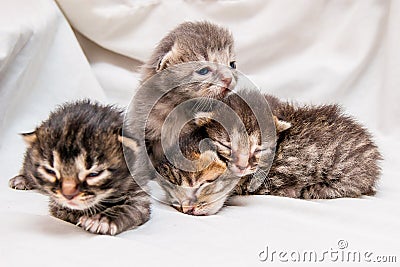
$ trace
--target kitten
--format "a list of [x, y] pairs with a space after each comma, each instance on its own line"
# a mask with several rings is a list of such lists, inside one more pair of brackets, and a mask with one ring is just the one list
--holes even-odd
[[255, 173], [260, 166], [266, 171], [271, 164], [274, 154], [276, 142], [276, 129], [280, 132], [289, 128], [290, 124], [284, 121], [278, 119], [272, 115], [268, 102], [260, 92], [253, 90], [240, 90], [222, 100], [222, 105], [215, 106], [213, 111], [207, 112], [200, 112], [195, 115], [197, 125], [205, 127], [208, 137], [213, 141], [217, 148], [218, 155], [227, 163], [228, 167], [233, 174], [240, 177]]
[[[278, 139], [275, 155], [271, 166], [260, 164], [256, 166], [260, 170], [250, 169], [254, 173], [243, 177], [235, 189], [235, 194], [268, 194], [299, 198], [323, 198], [356, 197], [374, 194], [376, 182], [380, 174], [379, 162], [381, 156], [369, 133], [351, 117], [344, 115], [337, 105], [311, 106], [298, 107], [281, 101], [274, 97], [266, 95], [266, 99], [270, 104], [273, 114]], [[230, 163], [238, 164], [234, 156], [235, 152], [226, 133], [221, 133], [221, 130], [215, 122], [211, 121], [207, 124], [204, 119], [201, 124], [206, 127], [209, 136], [219, 148], [219, 155]], [[242, 103], [234, 107], [243, 121], [247, 131], [257, 133], [260, 129], [254, 126], [252, 114]], [[248, 160], [240, 160], [251, 166], [256, 155], [247, 152]], [[262, 146], [258, 139], [255, 146]], [[262, 159], [260, 163], [266, 163]]]
[[[9, 183], [11, 188], [22, 190], [29, 190], [34, 189], [50, 197], [49, 208], [51, 214], [60, 219], [80, 226], [91, 233], [114, 235], [145, 223], [150, 218], [150, 205], [149, 198], [143, 190], [136, 184], [127, 167], [123, 153], [122, 140], [132, 148], [136, 148], [134, 141], [126, 136], [121, 137], [123, 119], [121, 111], [111, 106], [103, 106], [99, 104], [93, 104], [89, 101], [80, 101], [61, 106], [36, 128], [34, 132], [22, 134], [23, 138], [27, 144], [27, 148], [22, 169], [19, 175], [11, 179]], [[134, 151], [124, 151], [131, 162], [134, 158]]]
[[[161, 141], [161, 127], [175, 107], [189, 100], [193, 100], [186, 110], [176, 114], [165, 127], [172, 130], [177, 130], [182, 128], [186, 121], [191, 119], [195, 111], [206, 110], [210, 108], [212, 99], [221, 99], [230, 93], [236, 85], [237, 79], [235, 56], [233, 50], [233, 37], [225, 28], [206, 22], [185, 22], [176, 28], [160, 41], [149, 61], [145, 66], [142, 81], [142, 85], [136, 93], [127, 117], [127, 125], [129, 129], [140, 130], [145, 129], [144, 133], [140, 132], [138, 139], [145, 135], [147, 148], [153, 162], [162, 158], [163, 152]], [[170, 134], [166, 130], [165, 150], [172, 144], [176, 144], [177, 139], [169, 138]], [[184, 131], [188, 133], [193, 125], [187, 125]]]
[[299, 107], [286, 103], [276, 110], [276, 116], [290, 123], [291, 127], [286, 131], [279, 134], [276, 155], [265, 182], [254, 194], [268, 194], [307, 199], [327, 199], [345, 197], [359, 197], [363, 195], [374, 195], [376, 184], [381, 172], [378, 161], [383, 160], [378, 148], [373, 141], [370, 133], [350, 116], [344, 115], [342, 110], [337, 105], [305, 106]]
[[185, 22], [179, 25], [164, 37], [156, 47], [148, 62], [143, 66], [142, 81], [145, 81], [157, 73], [173, 65], [194, 61], [204, 61], [213, 62], [229, 66], [233, 69], [236, 69], [236, 64], [234, 50], [234, 43], [232, 35], [228, 30], [215, 24], [208, 22]]
[[180, 145], [183, 156], [190, 161], [184, 168], [180, 168], [180, 157], [175, 157], [176, 151], [171, 152], [168, 160], [166, 156], [155, 167], [159, 174], [156, 179], [165, 192], [169, 204], [182, 213], [193, 215], [211, 215], [216, 213], [221, 209], [229, 195], [238, 181], [227, 169], [226, 165], [218, 156], [214, 151], [215, 147], [206, 140], [202, 143], [201, 142], [206, 133], [200, 128], [180, 138]]

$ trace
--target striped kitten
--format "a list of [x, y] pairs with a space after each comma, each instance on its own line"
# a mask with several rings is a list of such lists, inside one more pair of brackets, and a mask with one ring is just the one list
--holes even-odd
[[[235, 194], [268, 194], [298, 198], [313, 199], [324, 198], [357, 197], [374, 194], [376, 182], [380, 174], [380, 168], [378, 164], [381, 156], [369, 133], [351, 117], [345, 115], [337, 105], [310, 106], [297, 106], [283, 102], [272, 96], [265, 95], [273, 113], [277, 132], [277, 143], [275, 155], [270, 169], [264, 169], [263, 165], [259, 164], [260, 171], [242, 178], [235, 190]], [[237, 153], [230, 146], [230, 141], [213, 122], [209, 124], [201, 124], [206, 127], [209, 137], [217, 143], [223, 144], [226, 148], [218, 154], [228, 162], [236, 163], [234, 154]], [[235, 109], [245, 124], [246, 129], [250, 132], [250, 137], [256, 134], [260, 129], [253, 125], [254, 115], [243, 105], [236, 105]], [[248, 160], [241, 161], [251, 165], [252, 159], [255, 155], [247, 152]], [[254, 187], [254, 180], [263, 181]]]
[[236, 63], [234, 49], [234, 43], [232, 35], [227, 29], [212, 23], [203, 21], [205, 22], [185, 22], [179, 25], [166, 35], [159, 43], [156, 47], [147, 63], [143, 66], [142, 79], [143, 82], [159, 72], [171, 66], [183, 63], [198, 61], [205, 61], [217, 63], [228, 66], [234, 69], [236, 68]]
[[[266, 181], [254, 194], [268, 194], [308, 199], [325, 199], [345, 197], [359, 197], [363, 195], [375, 195], [376, 184], [381, 172], [379, 162], [382, 157], [369, 132], [353, 118], [344, 114], [337, 105], [303, 106], [298, 107], [285, 103], [274, 111], [276, 116], [291, 123], [291, 127], [279, 135], [276, 154]], [[238, 187], [238, 193], [244, 193], [243, 187]]]
[[[145, 135], [147, 148], [153, 162], [162, 158], [163, 154], [161, 143], [161, 127], [174, 108], [183, 103], [197, 98], [187, 110], [175, 116], [176, 121], [166, 126], [173, 130], [181, 127], [180, 123], [187, 118], [191, 118], [191, 112], [210, 106], [209, 99], [222, 99], [235, 87], [237, 78], [235, 70], [236, 66], [233, 48], [233, 39], [231, 33], [226, 29], [214, 24], [206, 22], [186, 22], [179, 25], [160, 41], [151, 57], [143, 68], [142, 85], [136, 93], [127, 117], [128, 128], [139, 132], [140, 136]], [[168, 134], [164, 136], [166, 148], [177, 141]], [[145, 129], [145, 133], [141, 133], [137, 129]]]
[[[127, 167], [123, 153], [122, 140], [132, 148], [136, 147], [133, 140], [121, 135], [123, 119], [120, 110], [110, 106], [103, 106], [99, 104], [92, 104], [87, 100], [63, 105], [50, 115], [34, 132], [23, 134], [23, 138], [27, 144], [27, 149], [22, 169], [19, 175], [11, 179], [9, 183], [11, 188], [22, 190], [36, 190], [50, 198], [49, 208], [52, 215], [60, 219], [77, 225], [92, 233], [115, 235], [123, 231], [134, 228], [146, 222], [150, 216], [150, 203], [149, 198], [143, 190], [136, 184]], [[134, 157], [133, 152], [125, 150], [126, 154], [131, 162]]]
[[275, 150], [276, 140], [276, 134], [275, 127], [280, 132], [289, 128], [290, 124], [279, 119], [271, 113], [268, 103], [259, 92], [250, 90], [242, 90], [230, 95], [222, 100], [221, 104], [214, 107], [214, 110], [210, 112], [200, 112], [195, 115], [196, 124], [201, 127], [205, 127], [208, 137], [212, 139], [215, 146], [220, 157], [227, 163], [228, 167], [233, 174], [240, 177], [255, 173], [260, 166], [267, 170], [271, 164]]
[[168, 204], [183, 213], [191, 215], [211, 215], [216, 213], [220, 210], [238, 181], [227, 169], [226, 165], [218, 156], [214, 151], [215, 147], [206, 141], [200, 143], [205, 136], [205, 132], [200, 128], [180, 138], [180, 145], [183, 156], [191, 162], [185, 162], [182, 167], [181, 157], [176, 157], [178, 151], [167, 152], [170, 156], [169, 158], [165, 157], [155, 166], [158, 173], [157, 181], [163, 189], [166, 194]]

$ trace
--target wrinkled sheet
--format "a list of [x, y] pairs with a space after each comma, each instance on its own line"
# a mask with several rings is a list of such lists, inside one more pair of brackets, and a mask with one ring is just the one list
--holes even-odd
[[[259, 257], [265, 257], [265, 251], [315, 251], [321, 257], [324, 251], [344, 251], [373, 252], [371, 259], [379, 255], [396, 255], [399, 263], [400, 186], [399, 182], [400, 88], [400, 36], [397, 29], [400, 24], [400, 3], [396, 1], [373, 1], [367, 0], [349, 1], [225, 0], [207, 1], [111, 0], [89, 1], [58, 0], [58, 4], [47, 0], [2, 0], [0, 4], [0, 160], [1, 167], [0, 194], [0, 266], [93, 266], [121, 265], [126, 266], [258, 266], [281, 263], [277, 255], [262, 262]], [[236, 42], [238, 69], [249, 76], [262, 90], [292, 101], [317, 104], [339, 102], [346, 111], [368, 127], [373, 134], [384, 156], [383, 173], [376, 196], [357, 199], [316, 200], [309, 201], [270, 196], [235, 197], [218, 215], [203, 217], [187, 216], [154, 201], [151, 220], [140, 228], [113, 237], [91, 235], [77, 227], [48, 216], [46, 197], [33, 192], [21, 192], [8, 189], [8, 179], [19, 173], [25, 146], [17, 133], [30, 131], [58, 105], [66, 101], [88, 97], [106, 103], [128, 105], [138, 83], [140, 63], [147, 59], [157, 42], [170, 30], [182, 21], [207, 19], [229, 27], [233, 32]], [[347, 265], [339, 260], [325, 259], [324, 264]], [[295, 266], [310, 266], [305, 262], [297, 262]], [[369, 266], [382, 266], [370, 262]]]

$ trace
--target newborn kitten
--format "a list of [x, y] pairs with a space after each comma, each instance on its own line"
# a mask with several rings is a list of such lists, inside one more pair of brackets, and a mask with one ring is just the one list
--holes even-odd
[[160, 71], [174, 65], [194, 61], [207, 61], [229, 66], [234, 69], [236, 68], [234, 49], [234, 42], [231, 33], [226, 29], [215, 24], [207, 22], [185, 22], [179, 25], [164, 37], [156, 47], [148, 62], [143, 66], [142, 81], [145, 81]]
[[[233, 39], [230, 33], [225, 28], [206, 22], [187, 22], [180, 25], [161, 40], [160, 44], [156, 48], [151, 58], [144, 68], [143, 82], [136, 95], [127, 118], [127, 126], [134, 131], [145, 129], [145, 133], [140, 132], [139, 140], [142, 134], [146, 134], [146, 145], [153, 161], [161, 159], [163, 154], [161, 143], [161, 127], [174, 108], [188, 100], [193, 100], [192, 105], [185, 110], [175, 115], [165, 127], [174, 130], [180, 129], [186, 121], [191, 119], [195, 110], [206, 110], [210, 108], [210, 100], [224, 98], [236, 85], [237, 75], [235, 71], [236, 65], [233, 50]], [[170, 144], [176, 143], [176, 139], [170, 138], [168, 133], [165, 140], [166, 150]], [[191, 126], [187, 125], [185, 132], [188, 132]]]
[[[274, 111], [277, 117], [290, 123], [291, 127], [287, 130], [278, 134], [278, 143], [274, 161], [269, 171], [267, 180], [254, 194], [268, 194], [298, 198], [311, 199], [327, 199], [345, 197], [359, 197], [363, 195], [375, 195], [375, 187], [380, 175], [379, 161], [382, 159], [381, 155], [367, 130], [352, 118], [343, 114], [342, 110], [336, 105], [308, 106], [298, 107], [285, 103]], [[246, 193], [243, 187], [238, 187], [237, 193]]]
[[226, 164], [220, 160], [217, 154], [212, 150], [216, 149], [206, 141], [201, 144], [203, 153], [199, 150], [199, 145], [205, 134], [201, 128], [185, 136], [180, 138], [180, 145], [182, 154], [189, 160], [194, 161], [186, 165], [184, 169], [179, 169], [179, 163], [180, 157], [175, 158], [176, 151], [173, 151], [169, 160], [165, 157], [155, 166], [158, 173], [157, 181], [164, 190], [167, 198], [167, 202], [180, 212], [192, 215], [211, 215], [216, 213], [221, 209], [229, 194], [238, 182], [238, 179], [233, 176], [227, 171]]
[[[134, 141], [126, 136], [121, 136], [123, 119], [120, 111], [111, 106], [103, 106], [99, 104], [93, 104], [88, 101], [81, 101], [61, 106], [33, 132], [22, 135], [28, 146], [20, 175], [11, 179], [9, 183], [11, 188], [22, 190], [34, 189], [50, 197], [49, 209], [52, 215], [58, 218], [77, 225], [92, 233], [114, 235], [145, 223], [150, 217], [150, 204], [149, 199], [145, 192], [136, 184], [127, 167], [123, 153], [122, 140], [132, 148], [136, 147]], [[134, 158], [134, 151], [125, 151], [130, 161]]]
[[[240, 177], [255, 173], [260, 166], [266, 169], [271, 165], [276, 142], [276, 136], [275, 127], [280, 131], [283, 131], [290, 127], [289, 123], [277, 119], [271, 112], [267, 102], [262, 95], [258, 92], [250, 90], [243, 90], [230, 95], [221, 101], [226, 105], [217, 105], [212, 112], [200, 112], [195, 115], [197, 125], [205, 127], [208, 136], [213, 142], [217, 148], [218, 155], [227, 163], [228, 167], [233, 174]], [[237, 119], [233, 118], [237, 115]]]

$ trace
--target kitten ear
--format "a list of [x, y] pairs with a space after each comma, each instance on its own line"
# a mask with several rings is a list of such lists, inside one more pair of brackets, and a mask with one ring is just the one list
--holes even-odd
[[162, 70], [166, 69], [169, 65], [169, 61], [172, 56], [172, 51], [170, 51], [166, 54], [160, 59], [156, 68], [156, 72], [162, 71]]
[[138, 144], [136, 140], [132, 138], [130, 138], [126, 136], [119, 135], [118, 137], [118, 141], [122, 143], [125, 146], [129, 148], [134, 152], [137, 152], [138, 148]]
[[213, 113], [211, 112], [199, 112], [194, 115], [194, 121], [197, 126], [203, 126], [207, 124], [212, 121]]
[[22, 137], [27, 146], [31, 147], [33, 143], [36, 142], [37, 138], [36, 132], [34, 131], [32, 132], [26, 133], [22, 133], [20, 134]]
[[178, 45], [176, 42], [171, 48], [171, 50], [162, 57], [159, 61], [156, 68], [156, 72], [162, 71], [163, 70], [170, 66], [172, 64], [173, 60], [175, 54], [179, 54], [178, 51]]
[[280, 133], [292, 127], [291, 123], [281, 120], [280, 120], [275, 116], [273, 116], [274, 121], [277, 133]]

